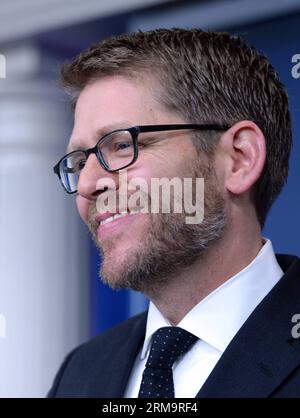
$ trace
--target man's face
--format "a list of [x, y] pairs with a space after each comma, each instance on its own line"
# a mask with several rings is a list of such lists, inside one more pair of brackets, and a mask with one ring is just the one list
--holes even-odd
[[[81, 173], [78, 186], [77, 204], [80, 215], [89, 228], [96, 243], [102, 253], [101, 277], [112, 287], [127, 287], [146, 292], [167, 283], [181, 269], [189, 266], [198, 259], [209, 245], [220, 237], [225, 225], [225, 213], [223, 199], [217, 190], [216, 177], [204, 158], [200, 160], [188, 131], [144, 133], [138, 159], [127, 171], [127, 181], [137, 177], [143, 178], [150, 186], [151, 178], [178, 178], [205, 177], [205, 218], [203, 223], [198, 225], [186, 225], [185, 214], [163, 214], [139, 213], [122, 217], [106, 224], [99, 224], [95, 219], [97, 214], [96, 203], [99, 192], [97, 182], [104, 177], [114, 180], [118, 191], [118, 174], [106, 172], [100, 165], [95, 155], [91, 155]], [[75, 123], [70, 142], [73, 147], [89, 148], [94, 146], [99, 139], [99, 131], [106, 133], [115, 129], [141, 125], [172, 124], [186, 123], [179, 116], [166, 110], [160, 105], [151, 92], [151, 87], [145, 83], [137, 82], [121, 77], [106, 77], [86, 86], [78, 98], [75, 114]]]

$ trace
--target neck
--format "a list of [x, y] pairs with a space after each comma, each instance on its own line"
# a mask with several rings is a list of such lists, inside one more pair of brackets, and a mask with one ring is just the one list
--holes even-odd
[[179, 274], [164, 287], [147, 295], [160, 311], [173, 325], [177, 325], [191, 309], [215, 289], [246, 267], [256, 256], [263, 245], [259, 225], [254, 228], [252, 224], [251, 228], [243, 227], [244, 231], [236, 231], [232, 228], [228, 228], [223, 237], [209, 249], [206, 252], [194, 265]]

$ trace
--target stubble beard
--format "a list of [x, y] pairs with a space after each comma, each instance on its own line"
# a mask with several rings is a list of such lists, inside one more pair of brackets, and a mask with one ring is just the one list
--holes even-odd
[[176, 280], [176, 276], [203, 258], [208, 250], [221, 238], [226, 225], [226, 215], [224, 198], [217, 189], [216, 175], [212, 168], [203, 167], [193, 170], [193, 177], [205, 178], [205, 211], [202, 223], [196, 224], [189, 224], [185, 223], [185, 217], [191, 215], [186, 213], [162, 213], [154, 214], [150, 213], [143, 215], [148, 217], [148, 228], [143, 237], [143, 242], [138, 243], [134, 248], [130, 249], [122, 260], [114, 260], [109, 256], [117, 244], [118, 237], [114, 238], [108, 238], [100, 243], [97, 237], [96, 228], [92, 221], [88, 225], [95, 243], [100, 252], [102, 259], [99, 275], [102, 281], [114, 289], [130, 289], [142, 292], [148, 295], [155, 293], [159, 289], [168, 285], [172, 280]]

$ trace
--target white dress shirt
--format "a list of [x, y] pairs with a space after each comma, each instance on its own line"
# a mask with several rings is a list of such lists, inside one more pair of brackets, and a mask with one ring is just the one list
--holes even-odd
[[[265, 239], [265, 243], [253, 261], [241, 271], [217, 288], [187, 313], [177, 326], [181, 327], [200, 338], [185, 355], [175, 362], [172, 369], [174, 382], [175, 398], [191, 398], [196, 396], [225, 350], [235, 335], [256, 307], [269, 292], [283, 275], [282, 271], [275, 257], [272, 245], [270, 240]], [[171, 325], [168, 320], [164, 317], [152, 302], [150, 302], [144, 344], [137, 357], [129, 379], [125, 393], [125, 397], [130, 398], [138, 397], [142, 376], [150, 350], [152, 337], [156, 330], [162, 327]]]

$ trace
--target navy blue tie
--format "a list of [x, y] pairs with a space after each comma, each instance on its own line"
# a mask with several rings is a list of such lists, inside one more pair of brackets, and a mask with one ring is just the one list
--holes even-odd
[[177, 359], [188, 351], [198, 338], [194, 335], [179, 327], [164, 327], [157, 330], [153, 335], [151, 348], [142, 378], [142, 381], [138, 398], [174, 398], [174, 387], [172, 371], [172, 366]]

